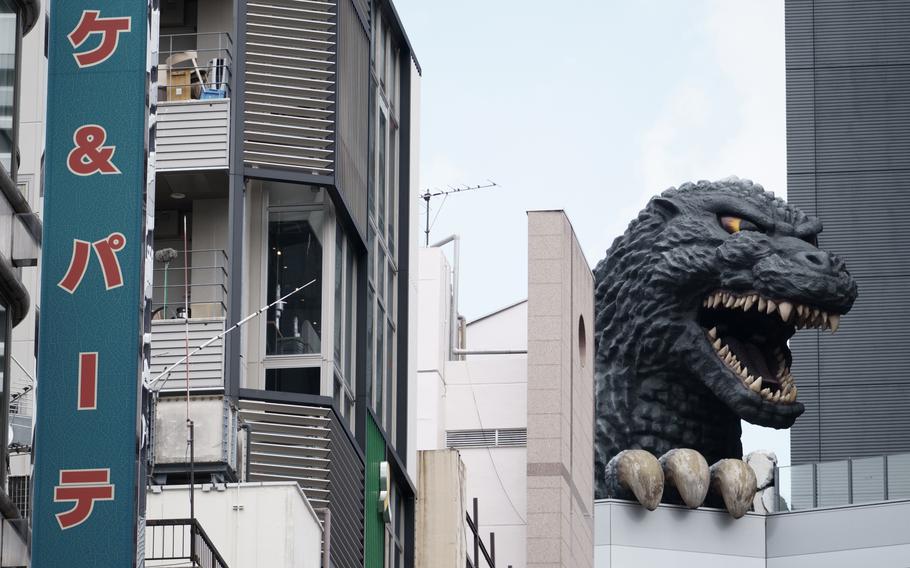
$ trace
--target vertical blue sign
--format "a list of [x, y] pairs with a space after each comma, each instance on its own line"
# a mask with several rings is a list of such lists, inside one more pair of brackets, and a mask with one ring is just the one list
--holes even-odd
[[50, 26], [45, 195], [35, 453], [32, 567], [55, 568], [62, 566], [128, 567], [137, 565], [140, 491], [144, 491], [140, 462], [142, 439], [140, 394], [145, 364], [145, 336], [150, 259], [145, 239], [152, 226], [146, 211], [153, 202], [154, 167], [149, 161], [149, 112], [153, 105], [149, 71], [157, 51], [157, 13], [151, 0], [69, 0], [52, 5]]

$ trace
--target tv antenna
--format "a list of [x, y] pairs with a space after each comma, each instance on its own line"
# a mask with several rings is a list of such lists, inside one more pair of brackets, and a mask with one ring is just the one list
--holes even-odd
[[[444, 190], [432, 190], [428, 189], [422, 194], [418, 196], [426, 202], [426, 208], [425, 240], [427, 248], [429, 245], [429, 238], [430, 232], [448, 196], [455, 193], [499, 187], [495, 181], [487, 180], [487, 182], [474, 185], [468, 185], [450, 186]], [[443, 203], [439, 208], [431, 224], [430, 217], [430, 202], [432, 198], [444, 196]]]

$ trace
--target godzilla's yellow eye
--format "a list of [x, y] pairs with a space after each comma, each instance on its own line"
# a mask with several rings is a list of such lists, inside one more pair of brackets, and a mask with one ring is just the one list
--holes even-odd
[[733, 216], [720, 216], [719, 219], [721, 226], [729, 233], [734, 234], [743, 231], [758, 231], [761, 229], [758, 226], [751, 222], [742, 218]]

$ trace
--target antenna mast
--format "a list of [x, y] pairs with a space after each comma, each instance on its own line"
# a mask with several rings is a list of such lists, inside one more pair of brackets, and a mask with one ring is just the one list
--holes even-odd
[[[425, 201], [426, 205], [425, 243], [425, 246], [429, 247], [429, 236], [431, 228], [430, 215], [430, 200], [435, 197], [444, 196], [444, 202], [446, 197], [451, 194], [469, 191], [491, 188], [500, 186], [494, 181], [489, 180], [485, 183], [474, 185], [468, 185], [450, 186], [445, 190], [440, 190], [432, 191], [428, 189], [422, 194], [419, 197]], [[440, 206], [437, 216], [441, 210], [442, 206]]]

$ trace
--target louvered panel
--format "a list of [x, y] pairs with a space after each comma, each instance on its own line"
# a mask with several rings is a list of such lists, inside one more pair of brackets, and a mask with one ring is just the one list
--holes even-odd
[[250, 429], [250, 443], [249, 478], [253, 481], [293, 480], [298, 483], [313, 508], [329, 508], [332, 512], [333, 533], [339, 536], [333, 540], [332, 552], [333, 565], [346, 568], [362, 567], [363, 487], [363, 461], [359, 460], [352, 441], [346, 434], [331, 409], [326, 407], [279, 403], [244, 398], [239, 401], [241, 419]]
[[229, 121], [230, 103], [228, 99], [161, 103], [158, 108], [156, 135], [156, 169], [160, 171], [173, 171], [205, 169], [224, 169], [228, 167], [229, 151]]
[[[185, 328], [184, 320], [153, 320], [152, 327], [150, 373], [153, 378], [186, 356]], [[192, 355], [189, 361], [189, 377], [191, 390], [196, 389], [216, 390], [223, 389], [223, 340], [217, 340], [205, 349]], [[188, 328], [189, 348], [190, 352], [224, 331], [224, 319], [190, 319]], [[187, 364], [183, 363], [175, 367], [170, 374], [155, 385], [163, 392], [186, 390], [186, 376]]]
[[452, 430], [446, 432], [446, 446], [450, 448], [461, 448], [506, 447], [525, 447], [527, 443], [527, 428], [511, 428], [509, 429], [484, 429], [462, 430]]
[[497, 432], [497, 447], [523, 447], [527, 445], [527, 428], [515, 428], [513, 429], [499, 429]]
[[250, 165], [283, 167], [304, 170], [314, 174], [332, 175], [334, 168], [334, 126], [335, 96], [336, 10], [334, 3], [296, 0], [272, 0], [247, 3], [246, 56], [247, 61], [244, 135], [245, 161]]

